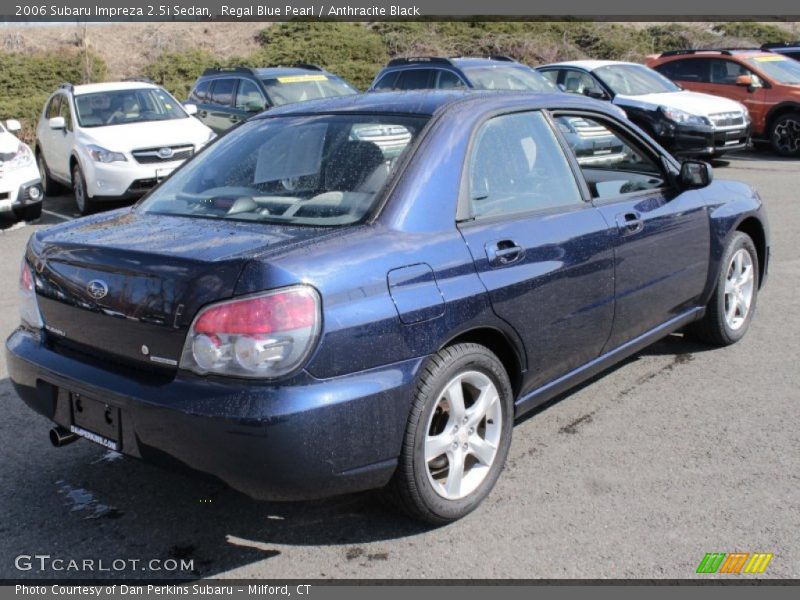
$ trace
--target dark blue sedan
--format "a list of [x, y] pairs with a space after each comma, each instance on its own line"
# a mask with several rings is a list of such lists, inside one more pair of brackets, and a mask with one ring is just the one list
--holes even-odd
[[[196, 156], [136, 206], [37, 231], [30, 239], [21, 269], [21, 326], [7, 339], [8, 372], [24, 402], [56, 423], [50, 438], [58, 446], [82, 437], [137, 458], [187, 466], [216, 476], [234, 488], [261, 499], [306, 499], [381, 487], [415, 517], [438, 524], [464, 516], [483, 500], [497, 481], [508, 453], [514, 418], [679, 328], [714, 345], [727, 345], [742, 338], [750, 325], [769, 260], [768, 226], [760, 196], [747, 184], [712, 180], [711, 167], [699, 161], [679, 163], [641, 131], [599, 101], [556, 94], [413, 92], [354, 96], [278, 108], [243, 124]], [[581, 161], [563, 131], [577, 120], [601, 137], [615, 137], [608, 161]]]

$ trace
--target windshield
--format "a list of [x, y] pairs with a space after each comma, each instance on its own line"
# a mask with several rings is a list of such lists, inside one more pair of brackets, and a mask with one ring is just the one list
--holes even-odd
[[596, 68], [592, 73], [616, 94], [629, 95], [641, 95], [655, 93], [664, 93], [681, 91], [680, 87], [665, 77], [650, 68], [638, 65], [610, 65]]
[[789, 59], [782, 56], [774, 55], [776, 56], [761, 56], [748, 59], [748, 61], [778, 83], [789, 85], [800, 85], [800, 63], [793, 59]]
[[78, 122], [83, 128], [111, 125], [188, 118], [187, 114], [173, 97], [163, 89], [152, 88], [109, 91], [75, 96], [75, 103]]
[[263, 80], [269, 97], [273, 105], [277, 106], [309, 100], [350, 95], [358, 93], [355, 89], [338, 77], [322, 74], [315, 74], [311, 75], [289, 75]]
[[491, 90], [517, 90], [551, 92], [556, 91], [556, 87], [548, 80], [538, 72], [522, 67], [474, 67], [463, 69], [476, 89]]
[[248, 122], [222, 137], [171, 177], [139, 205], [144, 212], [209, 218], [320, 226], [348, 225], [361, 221], [368, 213], [402, 157], [425, 124], [427, 119], [406, 117], [371, 115], [320, 115], [316, 116], [259, 119]]

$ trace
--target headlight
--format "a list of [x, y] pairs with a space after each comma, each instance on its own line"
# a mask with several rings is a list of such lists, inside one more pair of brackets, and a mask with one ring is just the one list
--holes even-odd
[[122, 153], [110, 151], [104, 148], [94, 145], [89, 145], [88, 148], [90, 155], [95, 161], [105, 163], [118, 162], [123, 162], [127, 161], [126, 157]]
[[679, 109], [670, 108], [661, 106], [661, 110], [666, 118], [676, 123], [681, 124], [706, 125], [710, 124], [706, 118], [695, 115]]
[[9, 171], [23, 168], [31, 166], [34, 162], [33, 154], [28, 146], [24, 143], [20, 142], [16, 150], [12, 156], [12, 158], [4, 163], [5, 166]]

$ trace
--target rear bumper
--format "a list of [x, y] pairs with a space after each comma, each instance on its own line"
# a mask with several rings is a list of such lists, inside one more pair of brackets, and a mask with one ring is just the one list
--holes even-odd
[[311, 499], [380, 487], [387, 483], [395, 468], [411, 401], [414, 378], [422, 358], [322, 381], [302, 372], [285, 384], [270, 386], [233, 379], [203, 378], [179, 372], [169, 383], [150, 381], [57, 353], [38, 340], [36, 335], [20, 328], [7, 339], [6, 353], [9, 375], [20, 397], [33, 409], [68, 429], [72, 422], [69, 391], [120, 408], [121, 432], [120, 441], [122, 453], [164, 465], [179, 464], [216, 477], [236, 489], [258, 499], [273, 500]]

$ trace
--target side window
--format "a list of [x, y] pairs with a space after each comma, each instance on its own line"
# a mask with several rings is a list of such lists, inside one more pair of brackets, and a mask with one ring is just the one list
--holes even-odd
[[469, 165], [469, 194], [471, 214], [477, 218], [502, 215], [507, 215], [536, 210], [581, 205], [583, 201], [577, 182], [555, 134], [541, 112], [527, 112], [495, 117], [483, 124], [477, 134]]
[[59, 112], [59, 116], [63, 117], [66, 124], [66, 129], [71, 132], [73, 128], [72, 125], [70, 103], [69, 99], [67, 97], [63, 97], [60, 105]]
[[575, 93], [585, 95], [593, 94], [604, 95], [603, 89], [591, 75], [579, 71], [567, 70], [564, 74], [564, 78], [563, 82], [565, 91], [569, 93]]
[[201, 80], [195, 87], [192, 91], [190, 95], [190, 99], [200, 102], [204, 102], [210, 98], [208, 98], [211, 85], [211, 80]]
[[697, 82], [708, 82], [709, 78], [709, 61], [705, 59], [698, 59], [675, 60], [657, 66], [655, 69], [670, 79], [678, 81]]
[[558, 79], [559, 71], [557, 70], [549, 70], [545, 71], [539, 71], [539, 73], [549, 80], [552, 84], [556, 85], [558, 83]]
[[714, 59], [710, 61], [710, 83], [729, 85], [736, 85], [736, 78], [742, 75], [749, 75], [752, 73], [743, 66], [735, 62], [721, 59]]
[[395, 89], [395, 85], [399, 74], [396, 70], [395, 72], [390, 72], [384, 75], [375, 85], [373, 89], [378, 90], [390, 90]]
[[431, 77], [433, 73], [431, 69], [410, 69], [401, 72], [395, 85], [396, 89], [404, 90], [427, 89], [432, 87]]
[[573, 152], [594, 198], [599, 199], [611, 198], [626, 194], [665, 187], [666, 179], [661, 167], [651, 156], [640, 149], [638, 143], [634, 142], [628, 135], [619, 131], [606, 121], [577, 115], [560, 115], [555, 118], [557, 126]]
[[214, 82], [211, 101], [215, 104], [223, 106], [231, 106], [233, 98], [233, 94], [236, 82], [235, 79], [229, 78], [218, 79]]
[[51, 98], [46, 111], [45, 116], [49, 119], [54, 117], [59, 116], [59, 112], [61, 99], [61, 95], [57, 94]]
[[436, 70], [435, 73], [434, 87], [438, 89], [460, 89], [466, 87], [461, 78], [456, 74], [450, 71], [442, 70]]
[[251, 110], [257, 105], [263, 108], [266, 104], [263, 95], [255, 83], [250, 80], [241, 79], [237, 90], [235, 108], [246, 111]]

